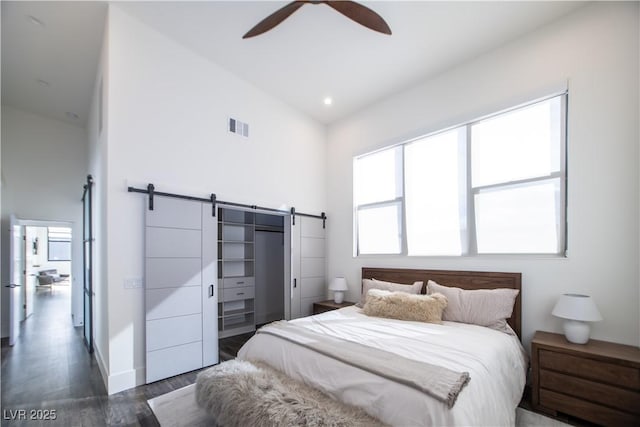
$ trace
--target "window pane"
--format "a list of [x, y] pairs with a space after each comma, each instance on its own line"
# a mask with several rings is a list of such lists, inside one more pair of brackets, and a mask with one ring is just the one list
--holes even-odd
[[543, 253], [554, 254], [559, 253], [561, 244], [558, 222], [560, 208], [560, 179], [554, 179], [515, 187], [483, 192], [475, 195], [475, 206], [478, 253]]
[[411, 143], [405, 146], [405, 189], [408, 255], [462, 255], [460, 208], [464, 200], [464, 186], [461, 193], [461, 184], [464, 184], [464, 160], [461, 156], [460, 144], [464, 142], [464, 128], [460, 128]]
[[401, 252], [400, 233], [401, 228], [400, 215], [400, 204], [391, 204], [382, 206], [358, 210], [358, 216], [357, 220], [358, 228], [358, 254], [396, 254]]
[[560, 170], [561, 124], [561, 96], [548, 100], [485, 120], [471, 126], [472, 174], [472, 186], [476, 187], [547, 175]]
[[67, 261], [71, 260], [71, 242], [53, 241], [49, 241], [48, 250], [48, 261]]
[[359, 158], [356, 158], [354, 162], [354, 188], [355, 204], [358, 205], [376, 202], [393, 200], [402, 195], [401, 159], [402, 147], [399, 146]]

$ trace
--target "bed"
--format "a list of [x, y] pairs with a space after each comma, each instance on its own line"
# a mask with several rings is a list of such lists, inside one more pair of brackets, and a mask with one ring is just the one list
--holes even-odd
[[[353, 306], [287, 322], [305, 330], [368, 348], [372, 347], [396, 356], [398, 361], [414, 361], [444, 368], [456, 372], [468, 372], [470, 380], [460, 391], [453, 406], [413, 388], [313, 350], [308, 347], [269, 333], [257, 333], [239, 351], [237, 358], [264, 362], [294, 379], [316, 388], [341, 401], [362, 408], [370, 415], [389, 425], [411, 426], [456, 425], [515, 425], [515, 409], [521, 398], [525, 383], [528, 360], [520, 341], [521, 326], [520, 313], [522, 296], [518, 293], [511, 316], [507, 320], [514, 334], [509, 334], [478, 325], [447, 321], [437, 324], [366, 316], [361, 309]], [[423, 281], [422, 293], [426, 293], [426, 285], [430, 279], [441, 285], [469, 290], [506, 288], [520, 290], [522, 276], [518, 273], [502, 273], [400, 269], [362, 268], [362, 277], [409, 285], [417, 281]]]

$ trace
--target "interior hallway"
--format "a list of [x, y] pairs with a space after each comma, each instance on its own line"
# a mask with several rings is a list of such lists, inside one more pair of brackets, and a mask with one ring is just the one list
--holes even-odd
[[[194, 382], [197, 372], [187, 374], [108, 396], [95, 358], [87, 352], [82, 336], [82, 328], [73, 328], [70, 316], [70, 286], [56, 285], [50, 293], [49, 288], [37, 290], [34, 314], [22, 323], [20, 336], [13, 347], [9, 347], [5, 339], [2, 344], [2, 426], [101, 426], [111, 425], [126, 426], [158, 426], [157, 422], [146, 402], [150, 398], [166, 393]], [[30, 410], [55, 410], [55, 421], [19, 420], [16, 415], [20, 409], [24, 409], [28, 418]]]

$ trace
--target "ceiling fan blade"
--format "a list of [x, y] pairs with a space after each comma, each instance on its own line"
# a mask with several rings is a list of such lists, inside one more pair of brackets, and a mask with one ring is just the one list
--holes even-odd
[[392, 34], [391, 29], [382, 17], [372, 10], [363, 5], [360, 4], [353, 1], [326, 1], [325, 3], [342, 14], [356, 22], [372, 30], [382, 33], [390, 35]]
[[243, 36], [244, 39], [256, 36], [270, 30], [282, 22], [302, 6], [306, 3], [303, 1], [293, 1], [270, 15], [261, 21]]

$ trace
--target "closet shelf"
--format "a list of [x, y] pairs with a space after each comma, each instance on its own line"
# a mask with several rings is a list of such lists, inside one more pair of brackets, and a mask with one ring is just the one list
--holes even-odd
[[[245, 279], [254, 276], [255, 222], [255, 216], [253, 212], [223, 208], [218, 208], [218, 229], [219, 233], [218, 242], [218, 276], [222, 281], [223, 293], [226, 297], [224, 286], [226, 281], [232, 287], [240, 286], [233, 281], [239, 278]], [[234, 294], [232, 298], [224, 298], [219, 302], [218, 319], [219, 336], [224, 337], [255, 330], [254, 299], [254, 279], [248, 281], [244, 286], [246, 293]]]
[[250, 310], [244, 309], [236, 309], [238, 310], [234, 310], [224, 311], [222, 315], [220, 314], [217, 316], [220, 318], [227, 318], [232, 316], [243, 315], [253, 314], [255, 310], [251, 309]]

